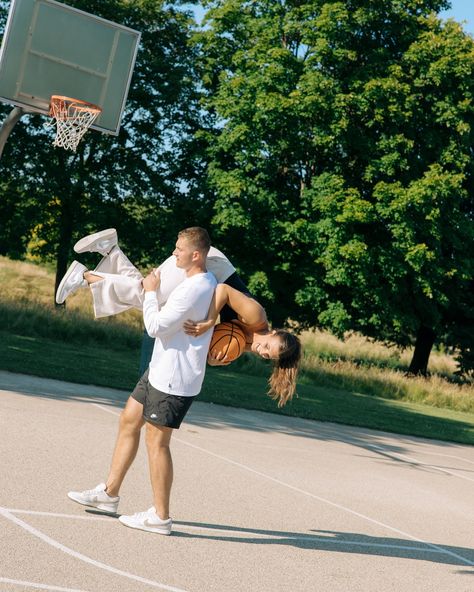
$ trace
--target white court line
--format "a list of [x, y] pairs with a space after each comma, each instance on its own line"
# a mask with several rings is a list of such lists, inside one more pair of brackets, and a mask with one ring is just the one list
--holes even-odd
[[[426, 545], [432, 549], [455, 558], [467, 565], [474, 566], [474, 562], [460, 555], [442, 547], [426, 541], [382, 522], [337, 503], [299, 488], [254, 469], [250, 467], [196, 445], [187, 442], [177, 437], [173, 437], [175, 441], [200, 451], [264, 478], [280, 485], [343, 511], [351, 514], [377, 525], [422, 544]], [[117, 412], [106, 408], [98, 404], [92, 403], [97, 407], [114, 415], [121, 415]]]
[[115, 411], [103, 406], [103, 405], [95, 403], [91, 403], [91, 405], [97, 407], [102, 410], [110, 413], [116, 416], [119, 416], [120, 414], [119, 412]]
[[[93, 516], [84, 516], [80, 515], [28, 510], [7, 508], [3, 508], [7, 511], [13, 514], [27, 515], [31, 515], [62, 518], [70, 520], [73, 519], [79, 520], [100, 521], [105, 521], [112, 523], [115, 517]], [[231, 532], [227, 529], [220, 529], [211, 527], [174, 523], [182, 530], [201, 530], [215, 532], [220, 532], [228, 534]], [[256, 537], [281, 539], [283, 535], [276, 535], [244, 531], [236, 528], [231, 530], [233, 532], [247, 535], [251, 534]], [[311, 539], [311, 537], [300, 537], [302, 538]]]
[[187, 592], [182, 589], [170, 586], [154, 581], [150, 580], [113, 567], [86, 556], [62, 544], [15, 516], [5, 508], [0, 507], [0, 515], [14, 523], [33, 535], [55, 548], [79, 560], [104, 570], [148, 585], [157, 588], [171, 592]]
[[212, 452], [199, 446], [194, 445], [177, 438], [174, 439], [183, 444], [225, 461], [262, 477], [297, 492], [359, 517], [415, 541], [423, 544], [438, 552], [452, 556], [470, 566], [474, 566], [474, 562], [440, 546], [431, 543], [377, 520], [337, 503], [316, 495], [287, 483], [256, 470], [248, 466]]
[[[330, 433], [332, 438], [336, 432], [337, 441], [346, 443], [370, 450], [372, 449], [383, 452], [393, 457], [397, 461], [397, 455], [400, 459], [404, 458], [410, 462], [420, 466], [430, 468], [439, 472], [470, 481], [474, 481], [472, 478], [435, 466], [437, 465], [428, 464], [403, 454], [392, 451], [389, 446], [386, 447], [378, 445], [361, 443], [358, 439], [352, 438], [349, 436], [340, 434], [335, 430], [324, 429], [320, 428], [321, 433]], [[293, 428], [287, 428], [276, 427], [275, 431], [284, 435], [297, 436], [301, 436], [301, 432]], [[256, 424], [249, 422], [240, 422], [236, 419], [225, 422], [231, 425], [241, 428], [245, 428], [250, 427], [251, 430]], [[449, 457], [453, 458], [474, 464], [474, 462], [464, 458], [453, 455], [449, 455], [433, 452], [428, 452], [423, 454], [425, 454]], [[116, 416], [121, 414], [98, 403], [92, 403], [90, 404]]]
[[[368, 444], [362, 445], [359, 440], [350, 438], [336, 429], [323, 428], [323, 426], [319, 426], [318, 430], [324, 433], [328, 433], [332, 436], [336, 433], [337, 440], [359, 446], [365, 448], [376, 447], [378, 446]], [[455, 459], [474, 465], [474, 461], [458, 455], [449, 454], [432, 451], [420, 453], [430, 456], [436, 456]], [[30, 391], [25, 389], [20, 392], [13, 389], [18, 388], [17, 384], [3, 383], [0, 392], [8, 394], [12, 392], [16, 394], [23, 394], [24, 392], [30, 394], [38, 394], [37, 391]], [[301, 435], [301, 431], [296, 428], [290, 428], [275, 426], [274, 431], [288, 435]], [[236, 419], [225, 422], [238, 427], [254, 427], [259, 425], [258, 422], [246, 421], [248, 422], [240, 422]], [[80, 395], [77, 399], [86, 402], [90, 402], [92, 397], [85, 395]], [[123, 405], [124, 401], [121, 399], [107, 399], [107, 401]], [[419, 461], [415, 461], [419, 464], [442, 471], [444, 470], [432, 465], [426, 465]], [[116, 415], [116, 413], [95, 403], [90, 403], [106, 411], [108, 411]], [[58, 392], [43, 392], [42, 394], [49, 396], [56, 396]], [[382, 445], [382, 450], [394, 454], [388, 445], [385, 449]], [[459, 478], [469, 479], [456, 473], [448, 473]]]
[[[403, 454], [392, 451], [390, 446], [377, 445], [366, 443], [362, 443], [359, 439], [353, 438], [344, 434], [340, 435], [338, 431], [326, 429], [319, 427], [318, 431], [324, 434], [329, 434], [332, 438], [336, 437], [338, 441], [354, 445], [358, 447], [371, 450], [372, 449], [383, 452], [397, 460], [397, 455], [403, 463], [405, 458], [409, 462], [418, 466], [429, 468], [454, 477], [474, 482], [474, 479], [450, 470], [438, 466], [433, 464], [429, 464]], [[458, 456], [441, 453], [431, 452], [421, 452], [421, 454], [451, 458], [474, 464], [474, 461]], [[302, 434], [296, 429], [289, 429], [288, 431], [282, 430], [278, 430], [279, 432], [297, 436]]]
[[[373, 449], [382, 451], [393, 457], [393, 460], [399, 460], [395, 457], [400, 456], [400, 462], [404, 462], [403, 458], [418, 466], [432, 469], [447, 475], [474, 482], [474, 479], [438, 466], [433, 464], [429, 464], [405, 455], [392, 451], [390, 446], [376, 445], [367, 443], [363, 443], [360, 439], [352, 438], [335, 429], [324, 428], [323, 426], [318, 426], [318, 432], [326, 435], [330, 435], [331, 439], [357, 446], [361, 448], [370, 450]], [[298, 430], [298, 428], [289, 428], [278, 426], [274, 426], [274, 432], [285, 435], [307, 437], [305, 431]], [[240, 421], [237, 419], [230, 420], [226, 418], [225, 423], [228, 425], [239, 428], [251, 428], [258, 427], [258, 422]], [[474, 462], [461, 456], [435, 452], [420, 452], [425, 455], [445, 457], [463, 461], [467, 463], [474, 464]], [[291, 450], [293, 449], [280, 446], [274, 447], [268, 446], [274, 449]], [[265, 445], [260, 445], [260, 447], [265, 447]]]
[[466, 458], [456, 455], [441, 453], [435, 452], [428, 451], [430, 452], [420, 452], [428, 456], [437, 456], [455, 459], [463, 461], [474, 465], [474, 461], [472, 461]]
[[0, 583], [4, 583], [11, 584], [38, 589], [59, 592], [86, 592], [81, 590], [62, 587], [58, 586], [41, 584], [30, 582], [23, 581], [0, 577]]
[[[391, 446], [375, 445], [376, 444], [363, 443], [359, 440], [345, 435], [339, 435], [338, 430], [330, 431], [332, 430], [317, 428], [320, 432], [327, 435], [329, 433], [332, 439], [337, 438], [337, 442], [342, 442], [356, 446], [364, 449], [380, 451], [384, 453], [396, 461], [404, 462], [408, 461], [412, 464], [422, 467], [428, 468], [439, 472], [443, 474], [474, 482], [474, 478], [469, 477], [451, 470], [443, 468], [431, 463], [427, 463], [397, 452], [391, 450]], [[474, 464], [474, 462], [459, 456], [453, 455], [449, 455], [433, 452], [427, 452], [421, 454], [453, 458], [459, 460]], [[280, 434], [306, 437], [304, 433], [292, 428], [287, 430], [280, 428], [276, 430]], [[245, 428], [249, 424], [234, 422], [225, 422], [231, 425]], [[287, 449], [282, 447], [276, 447], [280, 449]]]
[[[273, 539], [277, 541], [305, 541], [317, 543], [323, 543], [353, 547], [358, 546], [365, 547], [415, 551], [419, 552], [440, 553], [444, 553], [444, 550], [439, 549], [428, 549], [425, 547], [415, 547], [411, 545], [396, 545], [372, 542], [374, 543], [352, 540], [336, 540], [328, 536], [324, 536], [320, 534], [310, 535], [294, 535], [290, 533], [283, 533], [277, 534], [256, 532], [249, 529], [243, 530], [236, 527], [229, 529], [219, 528], [211, 526], [184, 524], [176, 522], [176, 526], [179, 530], [202, 531], [209, 533], [221, 533], [230, 537], [237, 534], [255, 538]], [[73, 519], [80, 520], [105, 521], [111, 522], [111, 517], [93, 516], [86, 516], [71, 514], [4, 508], [9, 512], [15, 514], [32, 515], [63, 518], [69, 520]]]
[[96, 521], [106, 521], [112, 523], [115, 517], [113, 516], [108, 517], [101, 515], [87, 515], [89, 516], [62, 513], [50, 512], [27, 510], [20, 509], [4, 508], [4, 509], [13, 514], [31, 515], [51, 517], [56, 517], [60, 518], [81, 520]]
[[374, 445], [367, 445], [368, 448], [380, 451], [387, 456], [396, 460], [400, 459], [403, 462], [407, 461], [418, 466], [424, 467], [435, 470], [444, 474], [452, 476], [469, 481], [474, 482], [473, 478], [439, 467], [435, 465], [426, 463], [418, 460], [414, 458], [401, 453], [393, 452], [387, 449], [382, 446]]

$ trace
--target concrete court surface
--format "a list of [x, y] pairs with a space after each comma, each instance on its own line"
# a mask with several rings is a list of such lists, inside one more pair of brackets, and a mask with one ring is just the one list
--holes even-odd
[[[466, 592], [474, 590], [474, 538], [473, 519], [474, 447], [448, 443], [196, 402], [172, 442], [175, 476], [172, 498], [173, 536], [167, 537], [126, 528], [114, 517], [104, 516], [73, 503], [66, 496], [67, 490], [91, 488], [105, 478], [116, 435], [118, 415], [129, 393], [114, 390], [0, 372], [0, 591], [46, 590], [84, 592], [140, 592], [158, 590], [197, 592], [316, 592]], [[151, 503], [144, 441], [124, 484], [119, 513], [147, 510]]]

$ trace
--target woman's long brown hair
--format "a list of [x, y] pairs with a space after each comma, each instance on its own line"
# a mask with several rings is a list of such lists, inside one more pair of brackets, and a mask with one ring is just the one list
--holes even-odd
[[283, 407], [293, 396], [296, 390], [296, 381], [302, 353], [301, 343], [298, 337], [293, 334], [281, 329], [277, 329], [275, 334], [280, 337], [282, 343], [279, 357], [274, 364], [274, 368], [269, 380], [269, 389], [268, 393], [271, 398], [278, 401], [278, 407]]

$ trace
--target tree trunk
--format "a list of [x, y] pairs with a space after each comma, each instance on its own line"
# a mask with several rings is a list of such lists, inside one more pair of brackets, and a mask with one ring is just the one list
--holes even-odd
[[[57, 252], [57, 259], [55, 285], [54, 295], [58, 288], [58, 287], [68, 268], [71, 246], [73, 230], [73, 212], [70, 206], [71, 204], [71, 196], [66, 196], [62, 202], [61, 213], [59, 221], [59, 240]], [[59, 305], [55, 304], [57, 306], [65, 306], [65, 304]]]
[[415, 346], [415, 348], [408, 372], [409, 375], [420, 375], [427, 376], [428, 363], [430, 355], [435, 339], [435, 332], [427, 326], [421, 325], [418, 331]]

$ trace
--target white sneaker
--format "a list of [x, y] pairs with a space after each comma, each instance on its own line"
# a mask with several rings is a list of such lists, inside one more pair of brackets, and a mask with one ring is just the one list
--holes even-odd
[[70, 499], [80, 504], [96, 508], [106, 512], [115, 513], [117, 512], [120, 497], [113, 497], [108, 495], [105, 491], [106, 487], [105, 483], [101, 483], [93, 489], [80, 492], [75, 491], [71, 491], [67, 494]]
[[156, 512], [154, 507], [151, 507], [150, 509], [144, 512], [140, 512], [130, 516], [123, 515], [119, 517], [119, 521], [126, 526], [133, 528], [164, 535], [170, 535], [172, 527], [172, 518], [165, 520], [160, 519]]
[[59, 285], [56, 294], [56, 304], [62, 304], [67, 298], [81, 287], [86, 287], [89, 285], [83, 276], [84, 272], [87, 271], [87, 267], [77, 261], [73, 261]]
[[113, 227], [87, 236], [79, 240], [74, 246], [74, 251], [78, 253], [89, 252], [97, 252], [105, 256], [110, 252], [112, 248], [118, 244], [118, 239], [116, 230]]

